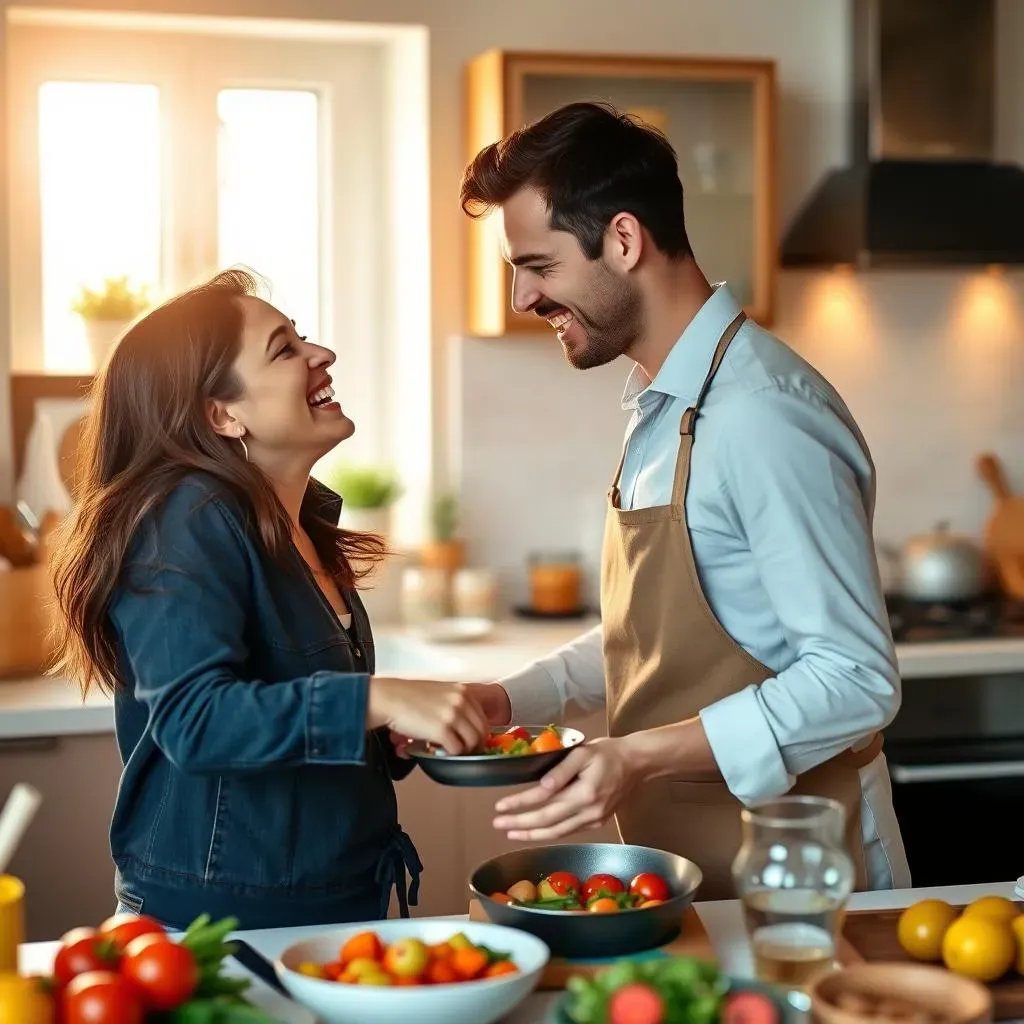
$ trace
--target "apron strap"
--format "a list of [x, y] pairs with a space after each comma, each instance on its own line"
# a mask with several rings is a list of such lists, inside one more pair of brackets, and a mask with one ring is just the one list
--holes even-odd
[[684, 411], [679, 424], [680, 443], [676, 462], [671, 503], [674, 508], [681, 511], [688, 482], [690, 459], [696, 420], [703, 402], [714, 378], [724, 359], [728, 347], [746, 319], [745, 313], [741, 310], [723, 333], [715, 350], [708, 373], [693, 404]]
[[[381, 907], [379, 918], [387, 919], [392, 888], [397, 892], [400, 916], [407, 919], [410, 915], [410, 904], [417, 905], [420, 875], [424, 867], [410, 837], [399, 827], [392, 836], [377, 865], [376, 880], [381, 889]], [[407, 885], [406, 877], [407, 871], [412, 884]]]

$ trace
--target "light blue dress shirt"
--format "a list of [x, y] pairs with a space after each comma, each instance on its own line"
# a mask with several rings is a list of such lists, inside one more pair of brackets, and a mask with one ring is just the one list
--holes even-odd
[[[730, 636], [776, 675], [702, 709], [699, 713], [716, 760], [731, 793], [750, 805], [786, 792], [799, 774], [864, 740], [891, 721], [900, 705], [900, 679], [873, 545], [874, 469], [863, 438], [844, 402], [827, 381], [784, 343], [748, 319], [737, 333], [706, 397], [696, 427], [686, 510], [698, 572], [709, 604]], [[624, 509], [657, 506], [670, 501], [682, 413], [695, 401], [721, 336], [740, 308], [726, 285], [719, 285], [686, 328], [652, 383], [636, 363], [626, 385], [622, 407], [631, 411], [620, 487]], [[502, 681], [511, 696], [514, 721], [549, 721], [571, 705], [590, 711], [604, 704], [604, 675], [600, 625], [553, 654]]]

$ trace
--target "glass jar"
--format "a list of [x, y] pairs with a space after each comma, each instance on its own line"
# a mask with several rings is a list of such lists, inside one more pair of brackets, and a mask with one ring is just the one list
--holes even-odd
[[534, 613], [553, 615], [570, 615], [579, 612], [581, 603], [581, 580], [582, 574], [579, 554], [574, 552], [536, 552], [529, 557], [529, 573], [530, 607]]
[[819, 797], [790, 796], [742, 810], [743, 841], [732, 866], [734, 882], [743, 906], [744, 920], [753, 956], [756, 976], [765, 982], [803, 988], [817, 972], [834, 967], [837, 943], [855, 876], [854, 864], [845, 846], [845, 809], [836, 801]]

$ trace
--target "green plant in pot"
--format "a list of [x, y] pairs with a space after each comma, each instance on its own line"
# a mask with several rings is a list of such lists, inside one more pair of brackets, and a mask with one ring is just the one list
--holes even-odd
[[322, 476], [323, 482], [342, 497], [343, 503], [340, 524], [342, 528], [356, 531], [377, 533], [386, 536], [391, 530], [391, 508], [402, 493], [402, 486], [395, 473], [384, 467], [341, 464], [331, 468]]
[[71, 304], [71, 309], [82, 318], [94, 366], [97, 370], [105, 360], [110, 348], [131, 321], [150, 306], [150, 302], [144, 287], [134, 288], [130, 285], [127, 275], [107, 278], [97, 290], [83, 285]]
[[431, 539], [422, 546], [421, 559], [424, 566], [443, 570], [449, 573], [455, 573], [464, 564], [464, 540], [458, 536], [459, 517], [457, 497], [451, 493], [444, 493], [434, 498], [431, 508]]

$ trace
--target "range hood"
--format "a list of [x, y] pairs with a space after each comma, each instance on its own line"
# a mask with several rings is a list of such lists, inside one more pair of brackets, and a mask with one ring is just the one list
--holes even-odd
[[850, 166], [829, 172], [791, 222], [781, 246], [782, 266], [944, 266], [1024, 263], [1024, 167], [995, 161], [995, 0], [851, 0], [854, 96], [851, 120], [852, 156]]

